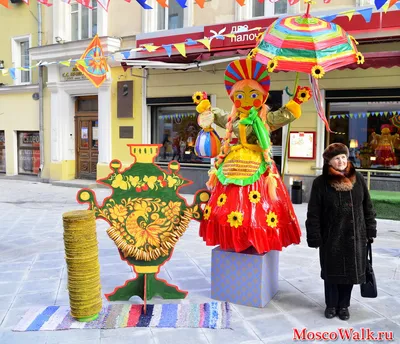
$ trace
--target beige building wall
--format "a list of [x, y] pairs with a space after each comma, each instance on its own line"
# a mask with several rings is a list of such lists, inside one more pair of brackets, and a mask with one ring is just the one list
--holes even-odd
[[111, 1], [108, 14], [108, 36], [124, 37], [139, 34], [142, 30], [142, 11], [145, 11], [135, 2], [128, 3], [124, 1]]

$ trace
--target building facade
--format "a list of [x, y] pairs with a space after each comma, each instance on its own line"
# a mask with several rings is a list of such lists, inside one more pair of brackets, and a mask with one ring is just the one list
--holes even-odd
[[[42, 46], [29, 49], [31, 61], [54, 62], [46, 67], [43, 109], [44, 117], [44, 157], [43, 176], [52, 180], [105, 177], [109, 172], [108, 164], [113, 159], [119, 159], [126, 166], [132, 163], [126, 143], [157, 143], [162, 145], [158, 163], [162, 165], [173, 159], [181, 161], [183, 175], [196, 182], [184, 192], [193, 191], [204, 186], [212, 160], [198, 158], [192, 150], [198, 132], [197, 115], [190, 95], [201, 89], [207, 92], [213, 105], [229, 111], [232, 105], [226, 94], [223, 82], [224, 70], [230, 61], [245, 56], [255, 44], [256, 31], [246, 31], [258, 27], [267, 28], [279, 15], [304, 13], [305, 7], [301, 1], [293, 7], [283, 0], [275, 3], [250, 0], [242, 8], [234, 1], [211, 0], [206, 2], [203, 10], [190, 0], [184, 10], [173, 1], [168, 8], [163, 8], [154, 0], [147, 0], [153, 10], [144, 10], [136, 3], [112, 2], [107, 13], [93, 0], [89, 10], [73, 0], [70, 4], [55, 0], [53, 6], [43, 9], [43, 31], [46, 38]], [[387, 172], [399, 170], [399, 159], [395, 159], [400, 147], [393, 150], [392, 163], [377, 164], [380, 151], [378, 139], [384, 139], [381, 131], [388, 125], [390, 135], [395, 136], [398, 130], [391, 120], [399, 109], [399, 51], [400, 27], [396, 19], [400, 11], [393, 7], [386, 13], [374, 11], [368, 23], [360, 14], [355, 14], [350, 21], [345, 15], [334, 20], [360, 42], [359, 49], [365, 55], [366, 63], [327, 73], [320, 82], [326, 113], [333, 130], [343, 133], [339, 136], [327, 133], [311, 102], [303, 105], [303, 116], [292, 124], [289, 159], [284, 162], [287, 127], [272, 134], [274, 158], [284, 173], [288, 185], [295, 179], [302, 179], [306, 195], [311, 183], [322, 167], [321, 154], [328, 143], [342, 141], [350, 147], [353, 161], [358, 167], [384, 171], [375, 178], [373, 187], [394, 189], [399, 187], [399, 176]], [[72, 66], [63, 65], [58, 62], [79, 58], [96, 32], [100, 37], [103, 49], [110, 65], [107, 81], [98, 90]], [[283, 105], [290, 99], [284, 89], [292, 90], [295, 78], [294, 73], [272, 73], [269, 105], [273, 110]], [[160, 46], [192, 41], [227, 33], [235, 33], [234, 37], [212, 40], [210, 51], [201, 43], [186, 45], [186, 58], [172, 46], [170, 55], [164, 48], [153, 52], [128, 52], [146, 44]], [[347, 0], [337, 4], [316, 4], [311, 13], [319, 16], [342, 11], [373, 6], [373, 0]], [[296, 142], [304, 142], [305, 137], [311, 140], [310, 155], [300, 156]], [[0, 150], [17, 147], [5, 132], [5, 143], [0, 142]], [[28, 103], [31, 118], [37, 120], [38, 115]], [[308, 85], [307, 75], [301, 75], [299, 84]], [[7, 174], [18, 174], [17, 170], [7, 167]], [[15, 138], [19, 130], [11, 130]], [[0, 125], [0, 137], [5, 130]], [[6, 102], [16, 103], [10, 97]], [[222, 138], [225, 130], [219, 129]]]
[[37, 175], [40, 171], [41, 159], [39, 111], [38, 90], [38, 69], [28, 69], [32, 62], [30, 58], [29, 49], [38, 44], [38, 34], [39, 30], [37, 19], [40, 15], [37, 6], [32, 5], [30, 9], [24, 4], [9, 2], [10, 9], [0, 6], [0, 44], [1, 48], [0, 63], [0, 174], [14, 175], [18, 174], [29, 175]]

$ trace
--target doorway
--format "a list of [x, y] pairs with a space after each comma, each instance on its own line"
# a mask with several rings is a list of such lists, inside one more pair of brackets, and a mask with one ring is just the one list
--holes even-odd
[[88, 97], [80, 97], [76, 100], [75, 123], [75, 135], [76, 139], [75, 141], [76, 163], [76, 178], [81, 179], [96, 179], [98, 158], [98, 100], [97, 96], [92, 96]]

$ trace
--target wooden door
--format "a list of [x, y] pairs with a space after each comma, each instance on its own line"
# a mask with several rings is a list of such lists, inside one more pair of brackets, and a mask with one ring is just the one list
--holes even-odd
[[81, 113], [75, 117], [76, 137], [76, 177], [79, 179], [96, 179], [98, 156], [98, 116], [93, 116], [92, 112], [88, 117]]

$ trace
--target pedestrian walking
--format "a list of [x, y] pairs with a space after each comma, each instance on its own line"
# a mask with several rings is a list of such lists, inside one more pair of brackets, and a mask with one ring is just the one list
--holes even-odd
[[353, 164], [348, 160], [349, 152], [347, 146], [341, 143], [333, 143], [326, 148], [323, 154], [324, 163], [322, 175], [314, 180], [309, 201], [306, 224], [308, 247], [319, 248], [319, 253], [321, 269], [321, 277], [324, 281], [326, 310], [325, 317], [329, 319], [338, 315], [341, 320], [346, 320], [350, 318], [349, 309], [352, 289], [354, 284], [361, 284], [365, 282], [367, 241], [373, 242], [373, 238], [376, 237], [376, 214], [372, 204], [367, 186], [363, 177], [360, 173], [355, 171]]

